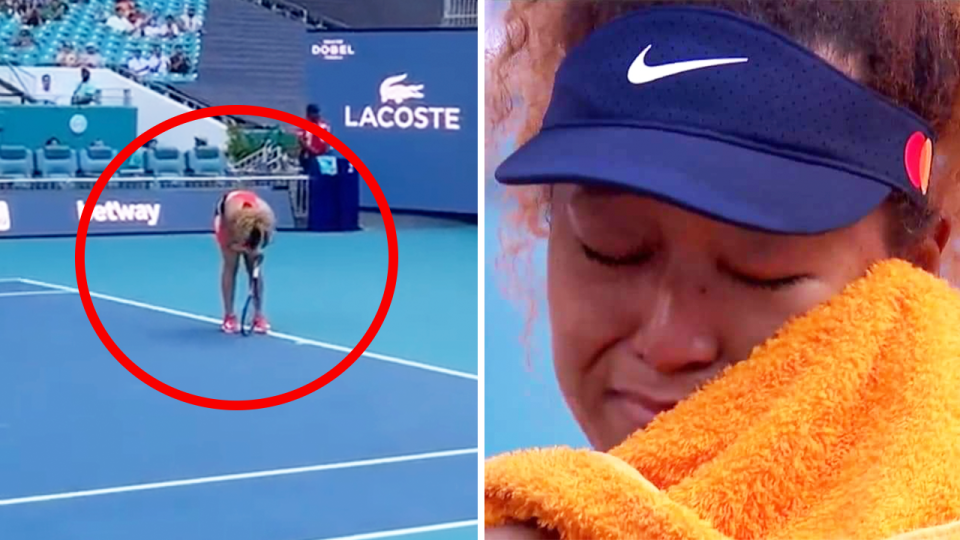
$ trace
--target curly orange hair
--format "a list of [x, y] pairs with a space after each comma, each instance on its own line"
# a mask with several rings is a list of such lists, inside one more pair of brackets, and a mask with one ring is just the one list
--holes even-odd
[[266, 203], [263, 203], [256, 207], [252, 207], [242, 206], [236, 209], [234, 213], [230, 215], [228, 224], [232, 242], [239, 243], [245, 243], [249, 237], [254, 228], [259, 229], [263, 234], [272, 235], [275, 225], [275, 216], [272, 210]]

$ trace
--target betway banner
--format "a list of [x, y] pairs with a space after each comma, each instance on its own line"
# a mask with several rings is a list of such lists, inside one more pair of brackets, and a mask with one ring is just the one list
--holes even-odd
[[[211, 232], [215, 205], [225, 191], [220, 189], [166, 189], [158, 190], [124, 189], [109, 189], [102, 193], [93, 210], [88, 234], [172, 233], [195, 232]], [[76, 234], [89, 191], [80, 190], [0, 190], [0, 237], [72, 236]], [[253, 190], [273, 208], [277, 217], [278, 229], [293, 229], [294, 223], [288, 192], [261, 188]]]
[[[478, 210], [477, 158], [478, 154], [477, 29], [451, 29], [320, 31], [307, 33], [308, 83], [307, 100], [318, 105], [332, 132], [356, 153], [371, 170], [392, 209], [476, 214]], [[361, 207], [372, 208], [377, 204], [364, 183], [361, 188]]]

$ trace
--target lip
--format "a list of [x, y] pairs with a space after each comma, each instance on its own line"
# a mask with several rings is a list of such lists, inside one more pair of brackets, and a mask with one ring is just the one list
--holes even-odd
[[618, 414], [623, 416], [636, 429], [643, 428], [657, 416], [662, 413], [670, 410], [676, 406], [679, 401], [662, 401], [637, 392], [622, 390], [611, 390], [606, 393], [610, 404], [614, 406]]
[[628, 401], [634, 403], [654, 412], [664, 412], [671, 409], [676, 406], [679, 400], [664, 400], [651, 397], [645, 394], [633, 391], [615, 389], [610, 391], [611, 397]]

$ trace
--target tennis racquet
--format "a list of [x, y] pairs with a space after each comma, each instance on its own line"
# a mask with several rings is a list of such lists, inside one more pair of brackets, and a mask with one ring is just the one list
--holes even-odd
[[263, 259], [262, 253], [254, 260], [253, 267], [250, 273], [250, 290], [242, 311], [241, 324], [240, 328], [242, 335], [248, 336], [252, 333], [254, 320], [255, 308], [257, 301], [257, 296], [260, 290], [259, 285], [261, 267]]

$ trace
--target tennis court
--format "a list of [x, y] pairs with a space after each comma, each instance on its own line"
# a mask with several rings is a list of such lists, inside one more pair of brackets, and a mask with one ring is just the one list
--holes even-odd
[[[332, 384], [292, 404], [258, 411], [216, 411], [185, 404], [158, 393], [129, 374], [102, 345], [87, 320], [75, 288], [73, 239], [4, 240], [0, 246], [0, 537], [21, 540], [79, 538], [316, 540], [338, 538], [467, 539], [477, 535], [477, 381], [476, 226], [401, 227], [398, 233], [400, 261], [396, 295], [385, 324], [365, 356]], [[368, 327], [382, 295], [386, 274], [386, 240], [376, 229], [352, 234], [285, 233], [269, 251], [264, 266], [266, 308], [275, 332], [269, 336], [227, 336], [219, 333], [218, 254], [209, 235], [91, 237], [87, 249], [88, 280], [100, 320], [126, 354], [156, 378], [188, 392], [223, 399], [250, 399], [284, 392], [314, 379], [339, 362]], [[245, 289], [242, 279], [238, 284], [238, 302]]]

